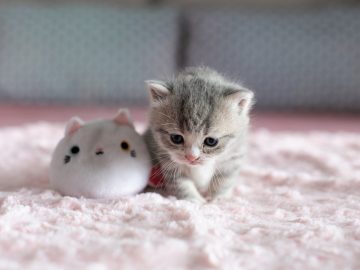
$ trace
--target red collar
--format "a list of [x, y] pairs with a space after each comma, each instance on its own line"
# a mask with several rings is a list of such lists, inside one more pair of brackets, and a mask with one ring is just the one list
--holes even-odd
[[164, 179], [162, 174], [160, 165], [157, 165], [153, 167], [152, 168], [150, 176], [148, 183], [148, 184], [150, 187], [159, 188], [164, 186]]

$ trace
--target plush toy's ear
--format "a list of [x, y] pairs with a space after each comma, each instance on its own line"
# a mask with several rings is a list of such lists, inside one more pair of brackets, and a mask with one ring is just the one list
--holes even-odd
[[247, 114], [250, 110], [254, 102], [253, 100], [254, 98], [254, 93], [250, 90], [239, 86], [227, 90], [225, 94], [225, 98], [226, 98], [235, 104], [239, 108], [241, 113], [243, 113]]
[[165, 100], [170, 93], [170, 92], [168, 88], [164, 82], [152, 80], [147, 80], [149, 81], [145, 81], [146, 84], [149, 92], [150, 94], [152, 105], [156, 105], [160, 103], [161, 101]]
[[73, 134], [74, 133], [84, 125], [84, 121], [80, 118], [78, 117], [74, 117], [70, 119], [66, 125], [65, 132], [65, 136], [68, 136]]
[[120, 109], [116, 115], [113, 119], [114, 122], [120, 125], [126, 125], [133, 126], [133, 123], [131, 118], [130, 113], [128, 109]]

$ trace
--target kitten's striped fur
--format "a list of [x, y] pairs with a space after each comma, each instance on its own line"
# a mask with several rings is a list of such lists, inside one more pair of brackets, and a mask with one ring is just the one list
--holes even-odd
[[[189, 68], [182, 72], [174, 79], [166, 82], [154, 81], [147, 82], [151, 97], [150, 127], [145, 137], [154, 161], [161, 166], [165, 179], [167, 190], [180, 198], [200, 202], [204, 202], [206, 198], [212, 199], [216, 197], [229, 195], [239, 172], [242, 158], [245, 154], [246, 140], [249, 122], [249, 111], [253, 102], [253, 93], [249, 90], [238, 84], [231, 82], [216, 72], [208, 68], [202, 67], [198, 68]], [[201, 165], [188, 165], [183, 156], [193, 150], [200, 155], [198, 161]], [[170, 139], [170, 134], [179, 134], [183, 136], [185, 141], [182, 145], [174, 144]], [[214, 147], [209, 147], [203, 142], [206, 137], [218, 138], [218, 144]]]

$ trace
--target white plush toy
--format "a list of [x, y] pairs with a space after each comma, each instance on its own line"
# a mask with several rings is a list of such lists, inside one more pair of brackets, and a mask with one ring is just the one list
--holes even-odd
[[132, 124], [128, 110], [120, 110], [116, 116], [111, 120], [99, 120], [85, 123], [80, 119], [76, 117], [72, 118], [67, 124], [65, 132], [65, 136], [58, 144], [53, 154], [50, 169], [50, 186], [64, 195], [77, 196], [81, 196], [93, 198], [117, 198], [123, 196], [132, 195], [142, 191], [147, 184], [149, 178], [151, 167], [150, 158], [144, 140], [135, 130]]

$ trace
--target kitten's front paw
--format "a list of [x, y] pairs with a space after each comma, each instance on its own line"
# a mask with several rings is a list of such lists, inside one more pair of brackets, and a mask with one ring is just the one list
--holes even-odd
[[178, 179], [178, 198], [193, 202], [194, 203], [198, 204], [202, 204], [206, 203], [206, 200], [199, 192], [192, 181], [188, 179], [184, 178], [185, 179]]
[[201, 197], [192, 197], [188, 196], [190, 197], [185, 197], [182, 199], [196, 204], [201, 205], [207, 202], [205, 198]]
[[211, 194], [210, 200], [213, 201], [219, 199], [224, 199], [231, 198], [233, 194], [233, 189], [229, 189], [227, 190], [221, 191]]

